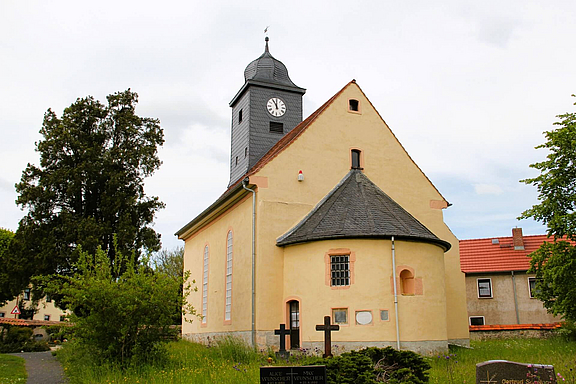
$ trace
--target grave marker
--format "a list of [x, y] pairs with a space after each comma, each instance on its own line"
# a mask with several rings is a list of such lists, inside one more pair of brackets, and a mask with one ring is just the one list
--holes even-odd
[[531, 384], [535, 383], [542, 384], [557, 384], [553, 365], [525, 364], [502, 360], [491, 360], [476, 365], [476, 384]]
[[268, 366], [264, 367], [260, 367], [260, 384], [271, 383], [279, 383], [292, 384], [296, 383], [301, 384], [326, 384], [326, 366]]
[[285, 350], [286, 342], [285, 344], [286, 339], [286, 335], [290, 334], [290, 330], [285, 328], [285, 324], [280, 324], [280, 329], [278, 329], [274, 330], [274, 334], [280, 336], [280, 345], [279, 352], [276, 353], [277, 357], [287, 358], [289, 357], [289, 353]]
[[324, 316], [324, 325], [316, 325], [316, 331], [324, 331], [324, 336], [325, 352], [323, 356], [324, 357], [332, 356], [331, 349], [331, 331], [339, 331], [339, 325], [331, 325], [330, 323], [331, 321], [330, 316]]

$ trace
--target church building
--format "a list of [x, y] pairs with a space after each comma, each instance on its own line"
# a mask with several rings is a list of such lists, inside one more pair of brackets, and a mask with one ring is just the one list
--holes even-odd
[[443, 221], [443, 210], [450, 205], [408, 154], [357, 83], [352, 80], [303, 121], [302, 100], [305, 90], [292, 82], [285, 65], [270, 54], [267, 39], [264, 53], [249, 64], [244, 71], [245, 83], [232, 99], [230, 178], [228, 188], [216, 201], [175, 234], [185, 242], [184, 269], [190, 271], [198, 289], [188, 299], [201, 316], [189, 316], [182, 326], [182, 337], [203, 342], [226, 335], [239, 337], [260, 348], [279, 348], [279, 337], [273, 333], [283, 323], [289, 330], [285, 345], [293, 349], [322, 347], [324, 334], [314, 329], [327, 316], [340, 328], [331, 335], [338, 352], [369, 346], [390, 346], [422, 352], [445, 351], [449, 343], [469, 345], [465, 281], [460, 265], [458, 240]]

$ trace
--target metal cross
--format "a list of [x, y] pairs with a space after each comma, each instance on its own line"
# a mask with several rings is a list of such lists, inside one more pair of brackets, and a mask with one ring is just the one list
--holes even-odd
[[286, 328], [285, 324], [280, 324], [280, 329], [278, 329], [274, 330], [274, 334], [280, 336], [280, 347], [279, 351], [281, 352], [285, 352], [286, 351], [285, 347], [286, 345], [285, 340], [286, 342], [286, 335], [290, 334], [290, 330]]
[[330, 323], [331, 321], [330, 316], [324, 316], [324, 325], [316, 325], [316, 331], [324, 331], [325, 352], [323, 356], [324, 357], [332, 356], [331, 349], [331, 331], [339, 331], [339, 325], [331, 325]]
[[491, 379], [494, 379], [496, 375], [493, 375], [491, 378], [488, 370], [487, 372], [487, 380], [480, 380], [480, 383], [484, 383], [489, 384], [496, 383], [498, 382]]

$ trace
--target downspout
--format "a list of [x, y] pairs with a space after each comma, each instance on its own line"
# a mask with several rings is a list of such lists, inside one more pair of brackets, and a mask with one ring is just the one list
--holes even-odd
[[515, 278], [514, 271], [511, 271], [512, 281], [513, 285], [514, 301], [515, 305], [515, 309], [517, 324], [520, 324], [519, 313], [518, 305], [517, 294]]
[[399, 325], [398, 302], [397, 284], [396, 275], [396, 271], [395, 248], [395, 244], [394, 235], [391, 238], [392, 261], [393, 267], [393, 276], [394, 298], [395, 316], [396, 328], [396, 332], [397, 350], [400, 350], [400, 344]]
[[248, 177], [242, 181], [242, 185], [244, 189], [252, 193], [252, 297], [251, 301], [252, 313], [251, 334], [252, 338], [252, 344], [253, 348], [256, 348], [256, 340], [255, 317], [255, 221], [256, 217], [255, 204], [255, 191], [251, 189], [246, 187], [249, 180]]

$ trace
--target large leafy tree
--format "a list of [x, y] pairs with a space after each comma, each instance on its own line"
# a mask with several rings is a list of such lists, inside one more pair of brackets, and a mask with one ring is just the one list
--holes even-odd
[[8, 229], [0, 228], [0, 305], [4, 305], [5, 301], [10, 299], [17, 295], [20, 292], [14, 288], [10, 282], [11, 281], [8, 267], [10, 262], [9, 251], [9, 247], [13, 237], [14, 237], [14, 233]]
[[69, 275], [73, 273], [72, 265], [77, 260], [79, 245], [84, 251], [94, 254], [99, 246], [110, 259], [114, 259], [116, 250], [129, 254], [134, 251], [137, 258], [143, 250], [154, 251], [160, 249], [160, 235], [151, 227], [156, 211], [164, 206], [158, 198], [146, 196], [144, 192], [144, 178], [151, 175], [161, 164], [157, 149], [164, 143], [163, 132], [157, 119], [136, 116], [135, 110], [138, 99], [137, 93], [127, 90], [107, 96], [107, 106], [90, 96], [79, 99], [64, 111], [60, 118], [50, 108], [45, 114], [41, 131], [42, 139], [35, 146], [41, 157], [39, 166], [28, 164], [15, 188], [19, 194], [16, 203], [28, 211], [20, 222], [11, 248], [16, 267], [12, 284], [20, 289], [27, 285], [31, 276], [52, 274]]
[[539, 203], [524, 212], [520, 218], [533, 218], [546, 224], [548, 229], [548, 235], [554, 238], [552, 242], [543, 244], [532, 256], [530, 272], [536, 273], [537, 283], [535, 295], [551, 313], [562, 316], [568, 321], [576, 321], [576, 247], [570, 242], [565, 240], [576, 241], [576, 113], [566, 113], [557, 117], [561, 120], [553, 124], [559, 128], [545, 132], [546, 142], [535, 148], [544, 148], [548, 150], [547, 160], [529, 166], [540, 171], [540, 175], [534, 178], [528, 179], [522, 181], [537, 187], [539, 194]]

